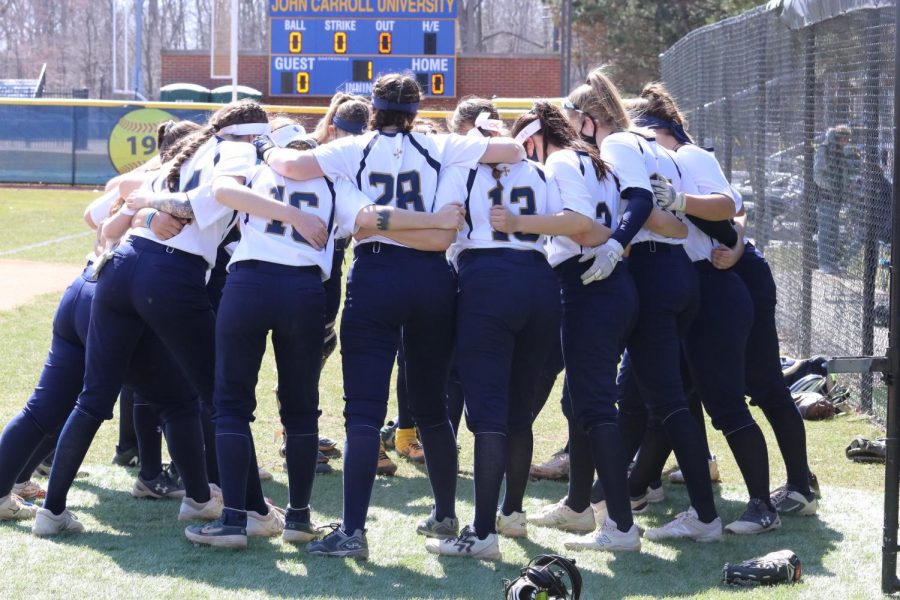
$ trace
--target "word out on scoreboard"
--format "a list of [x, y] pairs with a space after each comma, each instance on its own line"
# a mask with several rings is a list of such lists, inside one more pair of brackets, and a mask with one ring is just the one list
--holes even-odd
[[455, 39], [457, 0], [269, 0], [270, 50], [269, 90], [271, 96], [330, 96], [337, 92], [370, 95], [374, 80], [384, 72], [413, 72], [426, 95], [455, 97]]

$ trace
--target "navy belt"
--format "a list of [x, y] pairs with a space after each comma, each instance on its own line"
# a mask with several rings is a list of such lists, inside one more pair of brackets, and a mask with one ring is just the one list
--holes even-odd
[[209, 267], [206, 259], [202, 256], [188, 252], [141, 237], [131, 236], [127, 241], [135, 248], [144, 251], [160, 254], [172, 254], [203, 263], [204, 267]]
[[321, 275], [321, 269], [317, 266], [296, 266], [280, 264], [258, 260], [242, 260], [231, 265], [231, 271], [242, 270], [254, 270], [263, 273], [277, 275], [285, 275], [305, 273]]
[[354, 249], [354, 255], [358, 257], [364, 255], [389, 255], [414, 257], [429, 256], [437, 256], [444, 257], [446, 252], [424, 251], [397, 245], [378, 242], [374, 242], [357, 244]]
[[647, 241], [631, 245], [629, 256], [646, 256], [658, 253], [669, 253], [673, 252], [675, 248], [681, 248], [681, 246], [667, 243], [652, 241]]

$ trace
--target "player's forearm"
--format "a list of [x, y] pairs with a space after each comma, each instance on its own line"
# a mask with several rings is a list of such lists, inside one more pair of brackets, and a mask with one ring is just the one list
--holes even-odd
[[194, 219], [194, 214], [189, 199], [185, 193], [170, 194], [167, 193], [163, 194], [159, 194], [154, 197], [147, 200], [144, 207], [148, 208], [152, 208], [179, 218], [186, 219]]
[[710, 221], [719, 221], [733, 218], [735, 215], [735, 204], [732, 198], [723, 194], [696, 195], [685, 194], [685, 213]]
[[313, 153], [308, 151], [300, 151], [284, 148], [273, 148], [265, 153], [265, 162], [274, 170], [281, 175], [288, 178], [301, 181], [323, 177], [324, 173]]
[[354, 237], [359, 241], [375, 235], [391, 239], [408, 247], [423, 251], [435, 251], [440, 252], [445, 251], [456, 238], [456, 231], [450, 230], [422, 229], [397, 230], [393, 231], [382, 231], [367, 228], [358, 230]]
[[[130, 211], [120, 211], [103, 221], [99, 229], [99, 241], [104, 244], [118, 241], [132, 226], [134, 220], [138, 218], [138, 214], [128, 214]], [[149, 208], [139, 212], [149, 212]]]
[[679, 239], [686, 238], [688, 233], [687, 226], [676, 218], [673, 214], [658, 208], [654, 207], [645, 223], [646, 228], [656, 234], [671, 238]]
[[360, 210], [357, 216], [356, 223], [359, 228], [366, 229], [375, 229], [381, 231], [412, 230], [417, 229], [441, 229], [437, 216], [433, 213], [414, 211], [387, 206], [369, 205]]
[[612, 233], [611, 229], [595, 221], [591, 230], [587, 233], [569, 236], [574, 242], [584, 247], [594, 247], [599, 246], [607, 242]]
[[279, 201], [260, 195], [245, 186], [238, 184], [236, 180], [230, 177], [217, 177], [213, 183], [212, 192], [217, 202], [227, 207], [265, 219], [289, 222], [293, 207]]
[[524, 147], [511, 139], [495, 137], [490, 139], [487, 148], [480, 161], [481, 163], [490, 164], [504, 163], [509, 164], [518, 162], [526, 158]]
[[552, 215], [516, 215], [514, 219], [516, 232], [550, 235], [576, 236], [580, 234], [587, 234], [592, 230], [594, 222], [587, 216], [568, 210]]

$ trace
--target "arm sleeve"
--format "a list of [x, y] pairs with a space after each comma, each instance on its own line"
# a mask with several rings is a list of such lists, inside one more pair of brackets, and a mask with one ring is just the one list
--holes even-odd
[[467, 169], [475, 168], [487, 149], [490, 139], [482, 136], [464, 136], [450, 133], [433, 137], [440, 155], [440, 161], [444, 167], [458, 166]]
[[345, 178], [335, 180], [335, 214], [338, 230], [347, 235], [354, 235], [357, 231], [356, 218], [360, 211], [367, 206], [374, 204], [371, 199], [358, 190], [355, 185]]
[[[363, 150], [360, 146], [357, 137], [347, 137], [318, 147], [312, 151], [323, 173], [332, 181], [336, 181], [341, 178], [354, 179], [361, 165], [363, 156]], [[362, 137], [366, 140], [371, 139], [368, 135]]]
[[643, 226], [652, 211], [654, 205], [653, 194], [646, 189], [631, 187], [624, 190], [621, 195], [627, 202], [617, 228], [613, 233], [611, 237], [624, 247], [628, 245]]
[[722, 244], [731, 248], [737, 244], [738, 238], [737, 233], [729, 221], [710, 221], [691, 215], [686, 215], [689, 220], [701, 231]]
[[588, 217], [593, 221], [596, 215], [595, 203], [588, 188], [578, 163], [579, 159], [577, 155], [571, 152], [561, 152], [551, 155], [551, 159], [547, 161], [546, 169], [550, 178], [556, 183], [557, 191], [562, 208], [573, 211]]

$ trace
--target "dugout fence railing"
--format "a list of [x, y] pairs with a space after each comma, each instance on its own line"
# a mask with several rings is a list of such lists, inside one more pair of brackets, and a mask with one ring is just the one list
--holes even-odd
[[[147, 160], [156, 153], [155, 126], [168, 119], [188, 119], [203, 123], [221, 104], [165, 102], [132, 102], [104, 100], [0, 98], [0, 182], [7, 183], [82, 185], [101, 185], [113, 177]], [[300, 120], [310, 132], [328, 108], [321, 106], [291, 106], [271, 105], [265, 107], [272, 112], [289, 114]], [[495, 99], [504, 119], [513, 119], [531, 106], [532, 100], [514, 99]], [[449, 112], [440, 110], [421, 110], [420, 117], [441, 120], [445, 119]]]
[[[765, 252], [778, 283], [778, 324], [783, 353], [795, 355], [858, 356], [884, 355], [888, 341], [890, 252], [893, 145], [892, 141], [895, 29], [895, 3], [830, 0], [826, 2], [775, 2], [690, 33], [661, 55], [661, 76], [689, 120], [689, 130], [702, 145], [713, 147], [728, 176], [742, 194], [749, 217], [749, 235]], [[886, 415], [886, 389], [869, 373], [842, 377], [857, 407], [884, 422]]]

